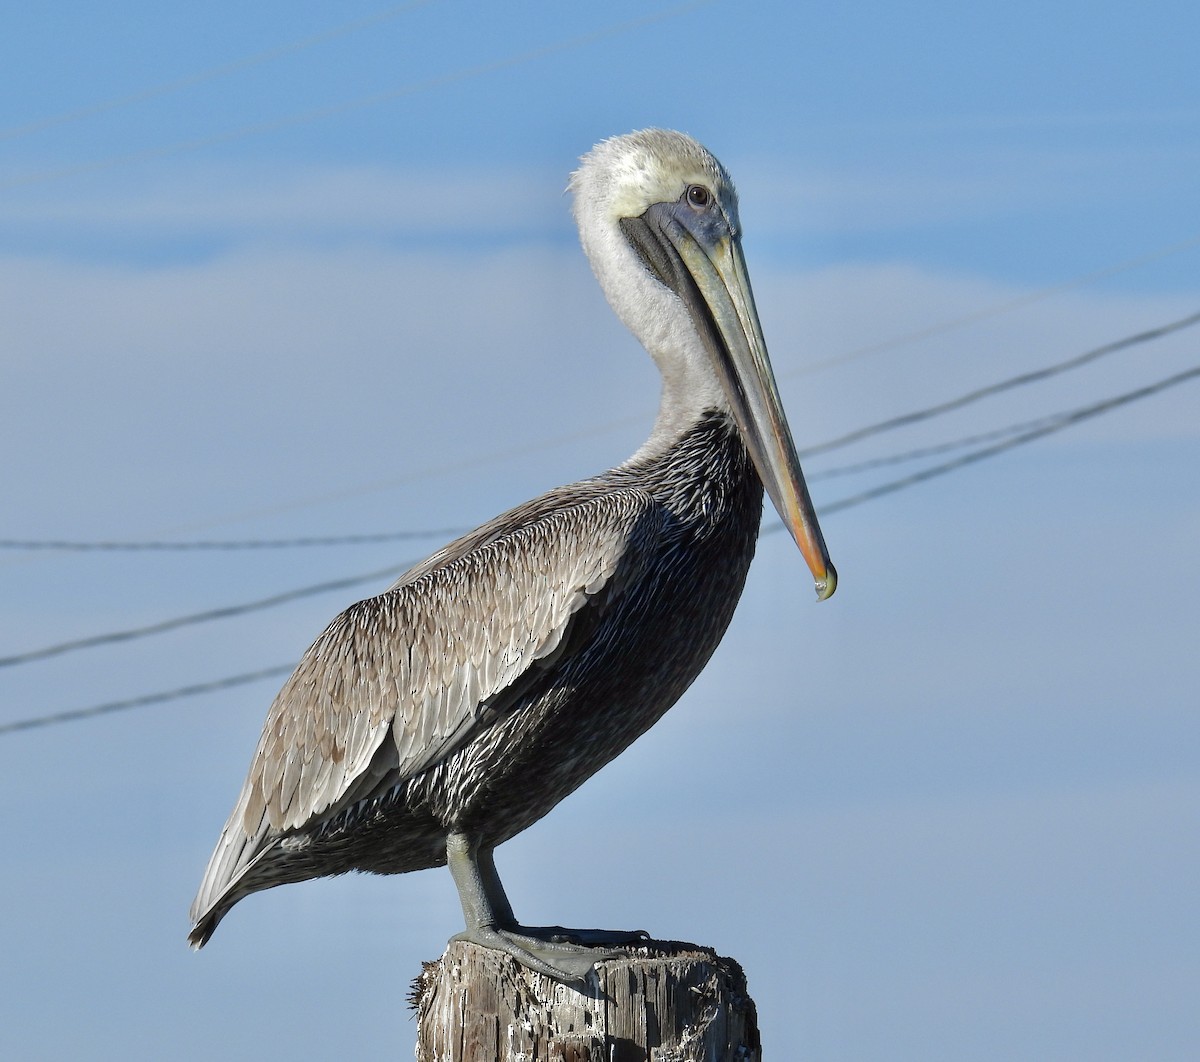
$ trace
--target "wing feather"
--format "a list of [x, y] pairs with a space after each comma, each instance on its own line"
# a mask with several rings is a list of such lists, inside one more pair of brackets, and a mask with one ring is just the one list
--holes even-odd
[[358, 799], [384, 756], [387, 779], [397, 783], [437, 764], [497, 716], [489, 706], [524, 673], [557, 651], [573, 616], [596, 594], [617, 595], [642, 569], [661, 530], [661, 514], [647, 493], [634, 488], [606, 493], [487, 534], [488, 526], [422, 564], [381, 595], [355, 604], [338, 616], [314, 643], [272, 703], [243, 791], [219, 841], [191, 912], [196, 923], [233, 902], [237, 884], [273, 839], [319, 822], [351, 798]]

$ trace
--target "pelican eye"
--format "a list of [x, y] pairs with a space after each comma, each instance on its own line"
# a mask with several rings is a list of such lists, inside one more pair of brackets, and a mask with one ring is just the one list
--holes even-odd
[[685, 195], [688, 203], [692, 206], [698, 209], [706, 208], [710, 203], [712, 199], [712, 195], [706, 187], [696, 184], [692, 184], [686, 190]]

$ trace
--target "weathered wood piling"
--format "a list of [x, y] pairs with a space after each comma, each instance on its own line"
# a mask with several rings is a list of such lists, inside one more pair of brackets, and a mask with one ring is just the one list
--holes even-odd
[[418, 1019], [417, 1062], [761, 1062], [761, 1050], [754, 1006], [740, 965], [710, 950], [681, 942], [650, 941], [627, 950], [629, 956], [600, 963], [584, 986], [568, 986], [527, 970], [505, 955], [464, 942], [452, 942], [441, 959], [428, 963], [414, 983], [412, 999]]

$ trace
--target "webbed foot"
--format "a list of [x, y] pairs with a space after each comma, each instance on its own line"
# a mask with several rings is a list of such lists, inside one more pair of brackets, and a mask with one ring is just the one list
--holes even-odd
[[514, 927], [521, 935], [551, 943], [564, 943], [580, 945], [588, 947], [608, 947], [637, 946], [651, 939], [650, 935], [644, 930], [636, 930], [632, 931], [570, 928], [559, 926], [527, 927], [518, 925]]
[[649, 939], [645, 931], [613, 931], [564, 928], [560, 926], [526, 927], [517, 923], [498, 876], [491, 847], [481, 847], [477, 836], [454, 830], [447, 835], [447, 863], [457, 886], [467, 928], [451, 939], [468, 941], [506, 954], [533, 971], [564, 982], [578, 984], [584, 981], [597, 962], [625, 957], [621, 945], [638, 945]]
[[531, 935], [523, 926], [516, 931], [490, 926], [482, 926], [456, 934], [452, 939], [469, 941], [486, 948], [507, 954], [524, 966], [536, 972], [563, 982], [577, 984], [584, 982], [597, 962], [623, 957], [622, 952]]

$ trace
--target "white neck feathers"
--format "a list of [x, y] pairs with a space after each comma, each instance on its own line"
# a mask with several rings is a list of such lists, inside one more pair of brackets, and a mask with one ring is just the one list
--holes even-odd
[[596, 277], [614, 311], [653, 357], [664, 380], [660, 408], [652, 434], [635, 457], [666, 448], [697, 422], [707, 409], [727, 410], [727, 402], [704, 345], [682, 301], [652, 275], [628, 241], [619, 221], [642, 215], [652, 204], [676, 201], [691, 182], [733, 190], [726, 172], [703, 147], [681, 134], [650, 130], [602, 142], [583, 159], [570, 184], [581, 242]]

